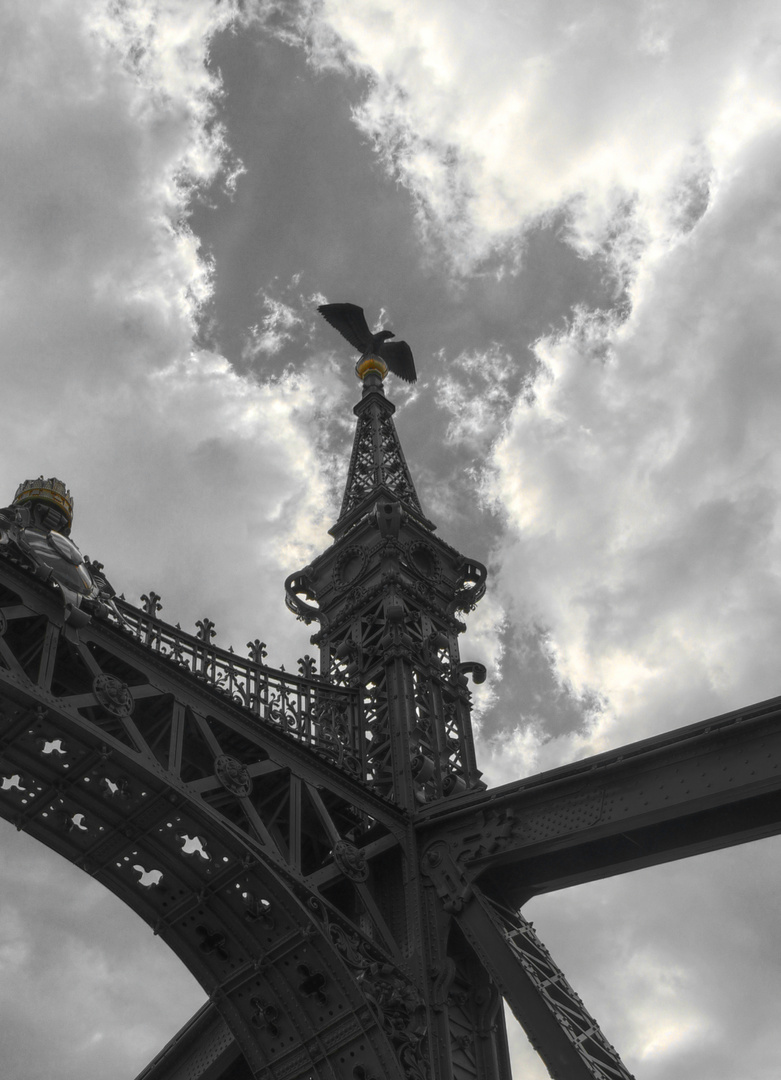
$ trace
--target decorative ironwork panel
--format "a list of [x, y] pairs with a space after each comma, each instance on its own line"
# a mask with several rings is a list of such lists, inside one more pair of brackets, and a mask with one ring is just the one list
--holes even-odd
[[351, 459], [339, 518], [340, 522], [377, 491], [384, 490], [389, 497], [401, 500], [422, 518], [421, 507], [392, 418], [396, 407], [386, 399], [380, 381], [379, 385], [366, 385], [363, 397], [354, 410], [358, 418]]
[[[148, 611], [139, 609], [119, 598], [116, 602], [122, 620], [111, 620], [149, 650], [171, 661], [261, 720], [313, 749], [357, 777], [364, 775], [361, 746], [358, 736], [359, 728], [360, 696], [354, 689], [334, 687], [309, 670], [306, 676], [275, 670], [260, 663], [252, 656], [243, 659], [230, 650], [221, 649], [199, 635], [191, 635], [164, 622]], [[258, 647], [252, 642], [248, 647], [257, 657]]]
[[[518, 964], [549, 1010], [557, 1024], [580, 1058], [588, 1076], [598, 1080], [634, 1080], [621, 1061], [616, 1050], [607, 1040], [598, 1025], [536, 934], [532, 924], [521, 915], [491, 900], [477, 889], [474, 898], [489, 915]], [[526, 1019], [524, 1004], [519, 1004], [513, 987], [505, 991], [511, 1008], [517, 1009], [521, 1023]], [[537, 1048], [545, 1060], [548, 1056], [545, 1046], [539, 1041]]]

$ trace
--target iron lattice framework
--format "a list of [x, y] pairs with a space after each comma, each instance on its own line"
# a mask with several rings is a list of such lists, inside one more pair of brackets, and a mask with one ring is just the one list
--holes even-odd
[[319, 622], [320, 673], [311, 657], [301, 659], [297, 675], [267, 667], [263, 642], [250, 642], [246, 660], [215, 646], [210, 619], [191, 636], [159, 619], [159, 597], [150, 591], [140, 609], [114, 597], [99, 565], [83, 560], [71, 541], [55, 482], [25, 482], [0, 525], [0, 814], [99, 880], [139, 914], [179, 956], [209, 993], [209, 1002], [141, 1075], [152, 1080], [511, 1080], [501, 1000], [506, 999], [555, 1078], [626, 1080], [630, 1074], [520, 911], [524, 903], [540, 893], [776, 833], [781, 829], [781, 698], [487, 792], [475, 763], [466, 675], [485, 676], [479, 665], [460, 662], [460, 615], [480, 600], [486, 569], [443, 543], [422, 513], [377, 372], [367, 372], [343, 504], [331, 548], [286, 582], [288, 605], [304, 622]]

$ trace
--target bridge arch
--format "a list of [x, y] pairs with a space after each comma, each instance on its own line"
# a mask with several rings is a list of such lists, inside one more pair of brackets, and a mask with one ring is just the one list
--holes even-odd
[[136, 639], [109, 625], [68, 626], [56, 594], [13, 566], [0, 566], [0, 815], [94, 877], [133, 910], [169, 945], [211, 997], [255, 1075], [350, 1080], [357, 1076], [410, 1077], [418, 1023], [406, 981], [383, 947], [381, 930], [367, 936], [307, 884], [305, 844], [275, 823], [273, 807], [264, 815], [263, 798], [251, 800], [246, 788], [267, 784], [270, 800], [284, 798], [295, 775], [295, 756], [312, 752], [284, 735], [248, 722], [234, 696], [222, 700], [173, 659], [153, 654]]

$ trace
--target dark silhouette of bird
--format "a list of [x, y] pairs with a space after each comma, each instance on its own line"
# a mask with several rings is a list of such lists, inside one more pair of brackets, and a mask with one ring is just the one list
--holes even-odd
[[372, 355], [380, 358], [391, 372], [409, 383], [416, 381], [416, 374], [413, 356], [409, 345], [404, 341], [388, 342], [395, 334], [387, 328], [373, 334], [369, 328], [362, 307], [349, 303], [335, 303], [318, 306], [318, 310], [330, 325], [340, 332], [347, 341], [361, 352], [361, 360], [365, 357]]

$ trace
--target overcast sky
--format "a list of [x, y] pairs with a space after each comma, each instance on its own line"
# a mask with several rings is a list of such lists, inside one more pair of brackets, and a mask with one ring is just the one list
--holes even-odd
[[[283, 607], [283, 579], [328, 545], [348, 458], [359, 389], [350, 352], [314, 310], [323, 300], [356, 302], [411, 343], [421, 378], [413, 388], [389, 379], [398, 427], [424, 509], [448, 542], [490, 566], [489, 592], [471, 618], [461, 654], [487, 663], [490, 678], [475, 698], [480, 764], [494, 785], [781, 693], [781, 349], [781, 14], [776, 0], [307, 0], [234, 6], [212, 0], [5, 0], [0, 8], [0, 311], [3, 405], [0, 506], [10, 502], [20, 479], [57, 474], [75, 495], [74, 539], [131, 601], [153, 588], [163, 596], [163, 617], [188, 629], [205, 615], [215, 620], [221, 645], [266, 639], [271, 663], [289, 665], [310, 648], [306, 631]], [[534, 900], [526, 912], [638, 1080], [778, 1080], [781, 961], [776, 899], [781, 891], [781, 845], [774, 839]], [[6, 1080], [130, 1080], [205, 999], [192, 977], [131, 912], [82, 873], [0, 822], [0, 1075]], [[515, 1080], [543, 1080], [545, 1071], [517, 1029], [512, 1032]]]

